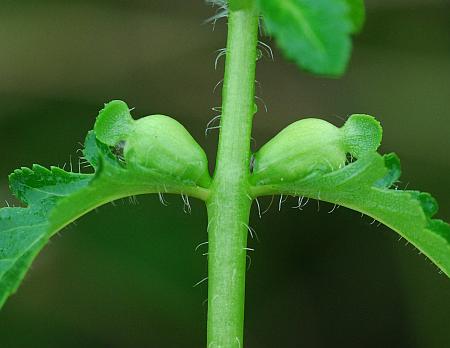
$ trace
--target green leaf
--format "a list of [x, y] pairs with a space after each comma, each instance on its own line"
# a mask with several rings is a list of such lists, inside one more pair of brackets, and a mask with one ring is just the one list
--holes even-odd
[[364, 0], [346, 0], [347, 3], [349, 8], [349, 17], [352, 23], [352, 33], [356, 33], [360, 32], [364, 24], [365, 20], [365, 11]]
[[42, 208], [46, 206], [50, 206], [62, 197], [66, 196], [86, 185], [91, 180], [92, 175], [79, 174], [75, 173], [69, 173], [57, 167], [51, 167], [49, 170], [39, 165], [33, 165], [31, 169], [25, 167], [17, 170], [9, 176], [10, 188], [13, 194], [24, 203], [29, 205], [36, 204], [40, 204]]
[[51, 229], [48, 216], [58, 202], [74, 192], [79, 190], [87, 185], [94, 175], [70, 173], [54, 167], [49, 170], [35, 164], [32, 169], [24, 168], [15, 171], [10, 177], [10, 185], [13, 192], [17, 197], [27, 204], [28, 208], [6, 208], [0, 209], [0, 307], [3, 305], [8, 296], [16, 290], [34, 258], [55, 231]]
[[[119, 129], [127, 128], [129, 132], [134, 124], [124, 102], [116, 102], [109, 104], [108, 115], [100, 113], [96, 126], [103, 131], [100, 141], [92, 130], [87, 136], [83, 153], [84, 157], [95, 170], [94, 174], [84, 174], [68, 172], [56, 167], [48, 169], [35, 164], [30, 168], [22, 168], [15, 171], [9, 177], [11, 192], [28, 207], [8, 207], [0, 209], [0, 308], [9, 296], [15, 292], [37, 254], [54, 234], [81, 216], [101, 205], [128, 196], [159, 192], [185, 194], [205, 200], [209, 190], [197, 185], [192, 176], [184, 177], [179, 173], [171, 175], [154, 167], [138, 166], [124, 160], [118, 148], [109, 145], [114, 145], [124, 137], [128, 136], [127, 132], [120, 133]], [[195, 147], [197, 158], [203, 159], [201, 152]], [[144, 155], [157, 157], [159, 152], [151, 152]], [[198, 168], [193, 165], [191, 174], [199, 172]], [[181, 125], [176, 124], [176, 129], [180, 132]], [[168, 147], [175, 146], [169, 139]], [[163, 139], [168, 140], [166, 135], [160, 134]], [[186, 130], [182, 128], [182, 133]]]
[[274, 36], [278, 44], [288, 59], [294, 60], [299, 67], [320, 75], [339, 76], [344, 72], [351, 52], [351, 44], [350, 35], [355, 27], [355, 21], [350, 19], [348, 0], [258, 0], [268, 32]]
[[432, 260], [446, 275], [450, 277], [450, 226], [441, 220], [431, 219], [439, 208], [433, 197], [427, 193], [423, 193], [416, 191], [405, 191], [389, 188], [394, 181], [398, 179], [400, 172], [400, 163], [397, 157], [393, 154], [382, 156], [377, 153], [366, 153], [356, 161], [340, 169], [324, 175], [316, 174], [302, 180], [272, 185], [260, 186], [253, 186], [253, 196], [279, 194], [308, 197], [329, 202], [347, 207], [365, 214], [381, 222], [395, 231], [411, 243]]

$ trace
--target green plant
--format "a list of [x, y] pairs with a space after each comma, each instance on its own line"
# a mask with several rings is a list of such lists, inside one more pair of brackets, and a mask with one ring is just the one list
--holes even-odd
[[[291, 1], [260, 0], [257, 7], [253, 1], [229, 1], [229, 34], [223, 97], [223, 108], [217, 164], [213, 178], [208, 174], [206, 157], [203, 151], [181, 125], [169, 117], [156, 115], [133, 121], [128, 108], [123, 102], [112, 101], [101, 111], [94, 128], [85, 141], [84, 157], [96, 169], [94, 174], [69, 173], [57, 168], [46, 169], [36, 166], [15, 171], [10, 178], [12, 192], [26, 204], [28, 208], [5, 208], [0, 211], [0, 295], [2, 303], [17, 287], [32, 260], [52, 235], [83, 214], [102, 204], [125, 196], [148, 193], [176, 193], [206, 201], [209, 217], [209, 287], [208, 342], [211, 347], [242, 346], [242, 338], [246, 244], [250, 206], [257, 196], [279, 194], [315, 198], [352, 208], [375, 218], [394, 229], [429, 257], [448, 275], [450, 271], [449, 227], [444, 222], [430, 219], [438, 207], [429, 194], [388, 189], [400, 176], [399, 162], [395, 155], [380, 156], [376, 151], [381, 139], [381, 127], [372, 117], [354, 114], [341, 129], [318, 119], [301, 120], [288, 127], [258, 151], [251, 162], [250, 144], [251, 122], [256, 109], [254, 103], [254, 79], [257, 56], [257, 33], [260, 10], [268, 29], [289, 58], [293, 59], [303, 68], [318, 74], [337, 76], [343, 72], [350, 53], [350, 34], [360, 28], [362, 21], [362, 5], [360, 1], [329, 0]], [[350, 156], [357, 161], [346, 161]], [[225, 11], [227, 3], [222, 2]]]

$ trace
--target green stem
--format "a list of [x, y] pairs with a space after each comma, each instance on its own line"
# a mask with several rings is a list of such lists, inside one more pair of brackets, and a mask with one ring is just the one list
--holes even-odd
[[227, 49], [223, 93], [222, 114], [216, 168], [207, 204], [209, 222], [208, 227], [209, 246], [208, 251], [208, 348], [218, 348], [243, 347], [243, 336], [247, 232], [247, 228], [252, 200], [249, 195], [250, 142], [253, 115], [255, 111], [254, 100], [254, 87], [258, 25], [258, 15], [254, 5], [237, 11], [230, 11], [229, 15]]

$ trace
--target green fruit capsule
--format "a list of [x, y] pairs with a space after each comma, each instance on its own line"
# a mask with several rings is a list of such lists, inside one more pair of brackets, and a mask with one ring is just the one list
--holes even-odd
[[339, 128], [324, 120], [312, 118], [308, 118], [295, 122], [284, 129], [261, 148], [255, 155], [253, 164], [252, 183], [258, 185], [276, 184], [301, 180], [315, 174], [324, 174], [339, 169], [345, 165], [348, 153], [357, 158], [367, 152], [376, 151], [380, 143], [382, 131], [380, 125], [373, 117], [366, 115], [352, 115], [347, 121], [343, 127]]
[[99, 114], [94, 129], [98, 140], [112, 147], [123, 143], [123, 152], [127, 167], [145, 171], [150, 175], [154, 173], [158, 175], [174, 179], [178, 182], [182, 182], [205, 187], [209, 186], [210, 180], [207, 158], [203, 150], [186, 129], [178, 122], [170, 117], [162, 115], [147, 116], [134, 121], [127, 105], [121, 101], [111, 101]]

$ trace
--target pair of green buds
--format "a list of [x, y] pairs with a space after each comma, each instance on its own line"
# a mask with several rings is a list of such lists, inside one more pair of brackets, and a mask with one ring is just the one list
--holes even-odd
[[[262, 147], [254, 156], [251, 178], [251, 185], [266, 185], [303, 180], [312, 174], [324, 174], [338, 169], [344, 166], [347, 160], [347, 155], [358, 158], [368, 152], [376, 151], [381, 141], [382, 130], [379, 123], [372, 116], [359, 114], [350, 116], [343, 126], [339, 128], [326, 121], [314, 118], [303, 119], [288, 126]], [[134, 167], [139, 170], [156, 173], [178, 184], [180, 183], [208, 188], [211, 181], [206, 154], [185, 128], [177, 121], [170, 117], [161, 115], [153, 115], [134, 120], [127, 105], [121, 101], [111, 101], [101, 110], [94, 128], [97, 140], [111, 147], [123, 147], [123, 156], [127, 167]]]

